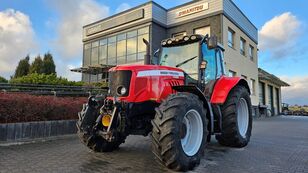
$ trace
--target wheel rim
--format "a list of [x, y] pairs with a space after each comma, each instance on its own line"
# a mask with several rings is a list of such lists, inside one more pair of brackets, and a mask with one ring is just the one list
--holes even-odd
[[248, 129], [249, 119], [249, 113], [247, 101], [243, 98], [241, 98], [239, 102], [237, 110], [237, 114], [238, 128], [241, 136], [244, 137], [245, 137]]
[[201, 116], [196, 110], [192, 109], [186, 113], [182, 122], [185, 127], [186, 128], [182, 128], [186, 130], [186, 131], [181, 140], [182, 149], [186, 155], [191, 156], [195, 155], [199, 150], [202, 143], [203, 137], [203, 124]]

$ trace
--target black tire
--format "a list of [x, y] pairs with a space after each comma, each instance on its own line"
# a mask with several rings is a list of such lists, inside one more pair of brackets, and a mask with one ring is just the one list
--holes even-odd
[[[188, 93], [178, 93], [169, 96], [156, 110], [156, 114], [154, 120], [152, 120], [153, 129], [151, 134], [152, 142], [152, 151], [161, 163], [170, 169], [177, 171], [184, 171], [191, 170], [200, 163], [200, 158], [203, 156], [206, 145], [206, 141], [208, 133], [207, 126], [208, 122], [206, 116], [207, 110], [203, 107], [203, 103], [196, 95]], [[203, 128], [203, 135], [201, 145], [199, 149], [195, 155], [191, 156], [186, 155], [182, 147], [181, 140], [181, 129], [183, 130], [182, 122], [184, 117], [188, 111], [192, 110], [192, 109], [196, 110], [201, 116]]]
[[[95, 116], [95, 121], [98, 116], [97, 110], [93, 108], [90, 108], [86, 103], [83, 107], [82, 111], [78, 113], [79, 119], [76, 124], [77, 128], [77, 132], [80, 139], [82, 143], [86, 145], [87, 147], [96, 152], [110, 152], [115, 150], [119, 148], [119, 145], [125, 142], [126, 136], [127, 135], [123, 135], [117, 134], [115, 136], [115, 140], [112, 142], [106, 141], [103, 137], [96, 134], [95, 133], [92, 129], [95, 122], [84, 121], [87, 111], [91, 111], [90, 115]], [[89, 124], [84, 124], [87, 122]]]
[[[222, 109], [222, 131], [221, 135], [216, 135], [216, 138], [221, 145], [223, 145], [231, 147], [235, 147], [239, 148], [244, 147], [249, 143], [251, 135], [252, 127], [252, 109], [250, 95], [248, 91], [245, 87], [239, 86], [237, 86], [233, 89], [232, 89], [225, 103], [223, 104]], [[241, 98], [245, 99], [247, 103], [249, 115], [248, 120], [248, 126], [246, 134], [243, 137], [240, 133], [238, 125], [237, 114], [237, 109]]]

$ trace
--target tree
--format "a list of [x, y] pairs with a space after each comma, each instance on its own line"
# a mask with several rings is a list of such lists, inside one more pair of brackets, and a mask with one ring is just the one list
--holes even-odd
[[14, 78], [16, 78], [28, 75], [29, 73], [30, 66], [29, 62], [30, 58], [28, 54], [24, 59], [20, 60], [18, 65], [15, 70]]
[[41, 74], [43, 73], [43, 62], [39, 54], [32, 63], [30, 67], [30, 74], [36, 73]]
[[56, 74], [56, 69], [55, 62], [54, 64], [52, 53], [51, 55], [48, 51], [44, 56], [43, 62], [43, 66], [42, 71], [44, 74]]
[[0, 83], [8, 83], [8, 80], [1, 76], [0, 77]]

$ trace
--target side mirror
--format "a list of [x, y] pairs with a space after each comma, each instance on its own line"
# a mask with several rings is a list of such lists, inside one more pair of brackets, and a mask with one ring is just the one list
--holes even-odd
[[208, 49], [213, 49], [217, 47], [218, 45], [217, 35], [216, 37], [215, 35], [210, 37], [209, 36], [207, 43]]
[[200, 69], [202, 70], [205, 70], [207, 67], [207, 61], [203, 60], [202, 61], [200, 65]]

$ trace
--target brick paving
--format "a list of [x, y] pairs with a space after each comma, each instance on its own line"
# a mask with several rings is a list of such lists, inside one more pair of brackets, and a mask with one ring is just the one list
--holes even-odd
[[[63, 173], [94, 172], [133, 172], [171, 172], [156, 162], [150, 148], [150, 139], [146, 137], [132, 136], [128, 137], [126, 143], [122, 145], [120, 149], [112, 153], [94, 153], [81, 144], [76, 136], [72, 136], [63, 139], [37, 143], [18, 145], [6, 147], [0, 147], [0, 173], [29, 172], [59, 172]], [[201, 164], [192, 172], [213, 173], [217, 172], [238, 173], [252, 173], [256, 172], [261, 173], [275, 172], [280, 173], [288, 172], [304, 173], [308, 173], [308, 117], [277, 117], [257, 120], [254, 121], [253, 134], [251, 141], [247, 147], [240, 149], [229, 148], [221, 146], [214, 140], [210, 143]]]

